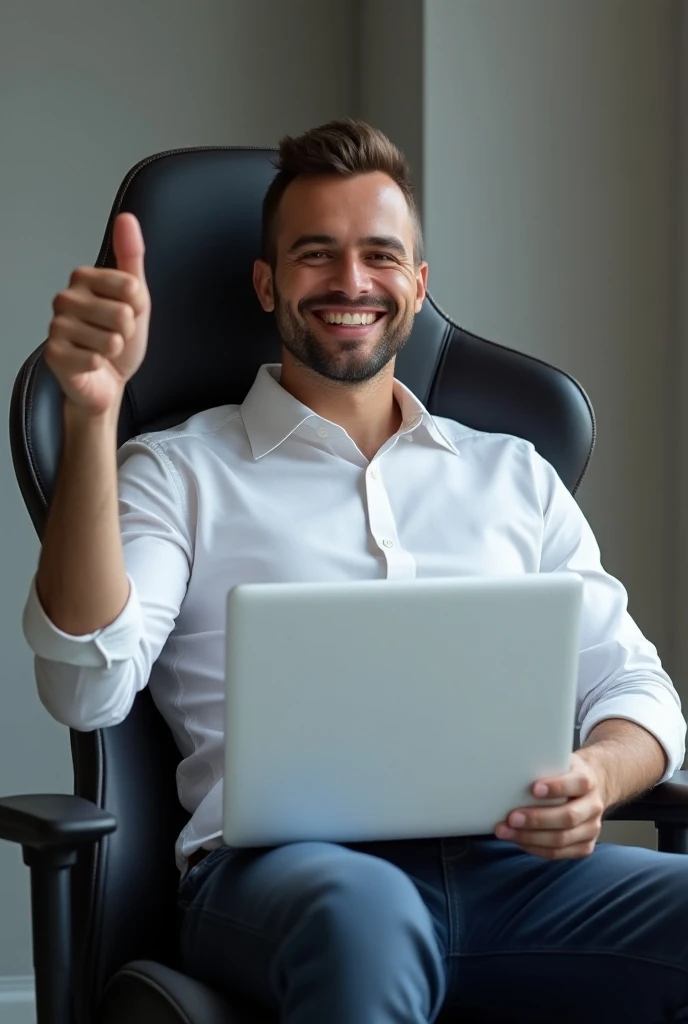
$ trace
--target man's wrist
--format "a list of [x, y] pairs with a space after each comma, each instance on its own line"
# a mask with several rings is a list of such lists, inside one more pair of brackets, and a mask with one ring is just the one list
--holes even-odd
[[66, 396], [63, 402], [63, 419], [66, 432], [90, 430], [91, 432], [106, 431], [116, 431], [124, 392], [107, 410], [98, 413], [94, 413], [85, 408], [74, 403]]
[[577, 751], [582, 760], [592, 769], [596, 777], [600, 794], [606, 811], [622, 801], [618, 779], [618, 760], [620, 755], [619, 744], [612, 740], [601, 739], [591, 741]]

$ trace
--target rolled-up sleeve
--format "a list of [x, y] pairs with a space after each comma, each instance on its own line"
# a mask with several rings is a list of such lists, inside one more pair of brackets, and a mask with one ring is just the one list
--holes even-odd
[[72, 636], [58, 629], [50, 620], [41, 605], [33, 578], [23, 615], [23, 633], [35, 656], [35, 671], [39, 697], [52, 716], [67, 726], [83, 731], [115, 725], [126, 717], [138, 692], [147, 684], [151, 669], [172, 630], [186, 591], [192, 558], [183, 487], [166, 453], [151, 440], [137, 439], [123, 446], [119, 453], [119, 516], [125, 563], [130, 588], [127, 603], [115, 620], [99, 630], [83, 636]]
[[655, 646], [645, 637], [628, 612], [628, 595], [623, 585], [602, 567], [599, 547], [590, 526], [577, 503], [549, 464], [533, 451], [533, 467], [541, 500], [544, 525], [540, 571], [573, 571], [580, 575], [584, 582], [578, 686], [578, 726], [582, 744], [595, 726], [605, 719], [618, 718], [634, 722], [649, 731], [663, 747], [667, 757], [667, 767], [662, 782], [681, 767], [685, 754], [686, 723], [682, 713], [680, 700], [671, 680], [663, 668]]

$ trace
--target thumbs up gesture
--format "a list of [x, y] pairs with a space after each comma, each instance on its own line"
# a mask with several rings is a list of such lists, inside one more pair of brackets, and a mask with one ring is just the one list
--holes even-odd
[[46, 362], [59, 381], [67, 401], [87, 415], [97, 417], [112, 410], [117, 411], [127, 382], [140, 366], [146, 352], [151, 304], [144, 271], [144, 243], [139, 222], [133, 214], [123, 213], [116, 218], [113, 227], [113, 245], [117, 269], [82, 267], [73, 271], [68, 288], [57, 295], [52, 303], [53, 313], [45, 353]]

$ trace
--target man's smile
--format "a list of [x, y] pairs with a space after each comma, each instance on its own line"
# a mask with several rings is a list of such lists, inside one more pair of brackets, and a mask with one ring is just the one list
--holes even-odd
[[341, 338], [360, 338], [365, 337], [373, 331], [377, 325], [388, 316], [387, 312], [378, 308], [358, 308], [325, 307], [306, 311], [305, 314], [311, 316], [318, 321], [320, 329], [330, 336]]

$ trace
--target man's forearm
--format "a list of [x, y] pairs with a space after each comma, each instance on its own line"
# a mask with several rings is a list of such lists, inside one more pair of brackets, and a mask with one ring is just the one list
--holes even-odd
[[609, 719], [601, 722], [591, 731], [584, 745], [578, 752], [593, 767], [601, 772], [604, 782], [605, 805], [607, 809], [630, 800], [656, 785], [666, 770], [667, 758], [663, 748], [651, 733], [634, 723], [621, 719]]
[[126, 603], [129, 591], [124, 562], [118, 515], [116, 447], [117, 409], [98, 417], [88, 417], [65, 402], [64, 411], [65, 434], [60, 469], [43, 541], [36, 582], [37, 592], [43, 608], [53, 624], [68, 634], [83, 635], [105, 627], [117, 617]]

